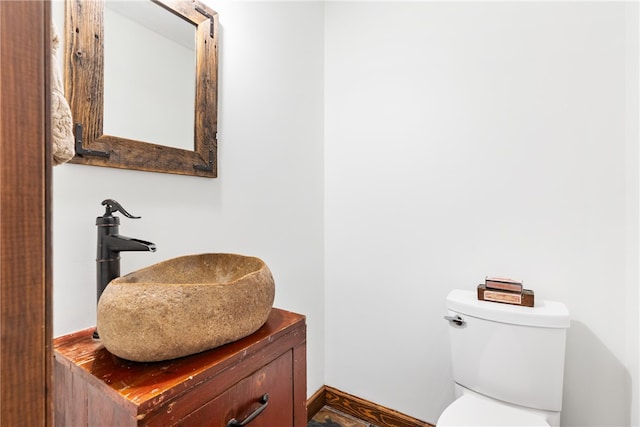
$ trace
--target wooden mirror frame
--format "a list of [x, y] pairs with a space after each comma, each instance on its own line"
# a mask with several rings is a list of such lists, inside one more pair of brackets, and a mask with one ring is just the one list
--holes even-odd
[[104, 0], [66, 0], [65, 33], [65, 95], [69, 102], [75, 126], [76, 154], [71, 163], [216, 178], [217, 174], [217, 70], [218, 14], [196, 0], [150, 0], [192, 24], [196, 27], [196, 79], [194, 141], [194, 151], [103, 134], [104, 92]]

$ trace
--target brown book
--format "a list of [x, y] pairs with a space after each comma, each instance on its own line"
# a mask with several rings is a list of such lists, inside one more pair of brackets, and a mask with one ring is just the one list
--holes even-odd
[[485, 285], [487, 289], [492, 289], [508, 291], [517, 292], [522, 292], [523, 288], [522, 281], [507, 278], [489, 277], [487, 276], [485, 279]]
[[524, 289], [520, 292], [506, 291], [489, 289], [488, 290], [484, 284], [479, 284], [477, 288], [477, 294], [478, 300], [488, 301], [530, 307], [534, 307], [534, 293], [532, 290]]

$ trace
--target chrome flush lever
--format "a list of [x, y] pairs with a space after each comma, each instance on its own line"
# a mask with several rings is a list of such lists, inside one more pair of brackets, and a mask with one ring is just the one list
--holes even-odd
[[466, 322], [458, 315], [454, 316], [444, 316], [444, 318], [450, 322], [454, 323], [458, 326], [462, 326], [466, 325]]

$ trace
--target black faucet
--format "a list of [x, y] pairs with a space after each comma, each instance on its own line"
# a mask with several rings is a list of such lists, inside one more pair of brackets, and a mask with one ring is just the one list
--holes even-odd
[[138, 239], [126, 237], [119, 234], [119, 228], [120, 222], [119, 217], [111, 215], [116, 212], [120, 212], [128, 218], [136, 219], [141, 218], [130, 214], [117, 202], [111, 199], [106, 199], [101, 204], [107, 207], [104, 215], [96, 218], [97, 234], [97, 300], [98, 302], [102, 293], [110, 281], [120, 276], [120, 251], [145, 251], [156, 252], [156, 244]]

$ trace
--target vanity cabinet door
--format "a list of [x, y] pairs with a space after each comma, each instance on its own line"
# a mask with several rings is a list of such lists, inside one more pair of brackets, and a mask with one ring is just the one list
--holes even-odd
[[[239, 423], [243, 422], [263, 406], [265, 407], [254, 419], [247, 424], [251, 427], [293, 427], [293, 364], [292, 351], [288, 351], [282, 355], [198, 409], [182, 419], [177, 425], [182, 426], [192, 426], [227, 427], [229, 420], [234, 419]], [[261, 400], [264, 395], [268, 397], [265, 405]]]

